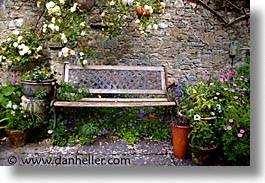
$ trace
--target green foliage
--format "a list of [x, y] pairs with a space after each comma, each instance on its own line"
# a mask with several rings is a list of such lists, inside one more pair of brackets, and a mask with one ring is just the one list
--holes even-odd
[[191, 144], [200, 147], [211, 147], [215, 146], [217, 142], [217, 138], [215, 133], [214, 131], [214, 127], [211, 121], [199, 121], [191, 123], [190, 128], [191, 126], [191, 130], [188, 136], [189, 139]]
[[[62, 119], [58, 124], [51, 137], [53, 143], [62, 146], [79, 143], [80, 144], [90, 144], [94, 142], [94, 137], [99, 136], [107, 137], [111, 136], [115, 136], [123, 138], [130, 144], [138, 143], [141, 139], [148, 138], [159, 141], [168, 139], [170, 135], [170, 125], [162, 121], [163, 117], [160, 113], [160, 110], [154, 111], [154, 108], [121, 108], [123, 109], [115, 108], [92, 108], [90, 109], [76, 109], [76, 111], [72, 109], [65, 110]], [[149, 114], [152, 114], [156, 116], [156, 120], [152, 120], [148, 118]]]
[[35, 102], [36, 100], [45, 99], [48, 95], [48, 90], [47, 89], [43, 89], [43, 90], [38, 91], [35, 97], [34, 98]]
[[56, 98], [59, 100], [63, 100], [76, 101], [84, 97], [87, 97], [89, 94], [89, 90], [84, 87], [81, 87], [77, 85], [72, 85], [65, 82], [62, 82], [60, 86], [57, 89]]

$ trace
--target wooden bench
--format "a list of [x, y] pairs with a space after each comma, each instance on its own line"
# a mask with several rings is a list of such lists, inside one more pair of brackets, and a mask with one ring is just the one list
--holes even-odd
[[[75, 65], [70, 65], [69, 63], [65, 63], [64, 67], [63, 80], [68, 83], [73, 84], [79, 84], [79, 85], [87, 88], [91, 94], [95, 94], [93, 98], [83, 98], [77, 101], [65, 101], [53, 100], [50, 105], [55, 108], [54, 127], [55, 127], [57, 118], [56, 109], [58, 107], [137, 107], [160, 106], [174, 106], [177, 104], [173, 101], [169, 101], [167, 74], [166, 67], [130, 66], [117, 66], [95, 65], [89, 65], [84, 67]], [[116, 95], [121, 94], [124, 98], [114, 98], [106, 97], [110, 94]]]

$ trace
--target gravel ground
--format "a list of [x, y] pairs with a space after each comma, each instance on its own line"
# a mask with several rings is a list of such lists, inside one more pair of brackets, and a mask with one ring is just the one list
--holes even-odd
[[14, 165], [17, 166], [194, 166], [194, 165], [189, 158], [185, 159], [178, 159], [174, 157], [171, 143], [168, 141], [158, 142], [150, 140], [144, 140], [134, 145], [130, 145], [122, 139], [102, 138], [98, 138], [91, 146], [82, 146], [78, 145], [71, 147], [63, 147], [53, 146], [49, 141], [45, 140], [37, 144], [35, 143], [29, 143], [22, 147], [15, 148], [10, 145], [8, 141], [0, 145], [0, 166], [6, 166]]

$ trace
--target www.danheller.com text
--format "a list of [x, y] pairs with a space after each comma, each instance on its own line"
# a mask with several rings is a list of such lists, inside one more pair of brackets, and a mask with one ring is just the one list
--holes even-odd
[[23, 157], [10, 156], [8, 159], [9, 166], [10, 165], [60, 165], [81, 165], [79, 166], [85, 165], [89, 165], [87, 166], [94, 165], [109, 165], [113, 166], [124, 165], [128, 165], [132, 164], [130, 158], [122, 157], [95, 157], [94, 155], [84, 156], [80, 156], [76, 155], [72, 157], [64, 157], [60, 155], [59, 156], [49, 157], [27, 157], [23, 158]]

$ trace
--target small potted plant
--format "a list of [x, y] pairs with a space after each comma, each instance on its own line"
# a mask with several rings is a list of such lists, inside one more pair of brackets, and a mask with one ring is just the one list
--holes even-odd
[[188, 146], [188, 135], [190, 127], [189, 124], [189, 120], [185, 113], [185, 107], [187, 102], [186, 99], [188, 95], [188, 87], [187, 82], [182, 81], [177, 84], [175, 92], [175, 100], [177, 104], [177, 111], [175, 115], [174, 121], [172, 123], [172, 132], [173, 148], [175, 157], [176, 157], [181, 159], [186, 158]]
[[23, 94], [27, 97], [34, 97], [41, 91], [47, 90], [46, 91], [48, 95], [46, 96], [53, 96], [56, 82], [55, 76], [57, 72], [53, 72], [50, 67], [44, 66], [37, 66], [37, 67], [32, 70], [33, 71], [28, 71], [24, 76], [21, 82], [21, 89]]
[[5, 115], [6, 113], [8, 123], [7, 124], [5, 127], [5, 131], [11, 144], [12, 145], [16, 147], [20, 147], [24, 145], [26, 142], [27, 134], [28, 130], [32, 127], [33, 123], [34, 119], [33, 121], [32, 115], [22, 109], [22, 106], [17, 106], [19, 105], [14, 104], [13, 105], [11, 101], [8, 104], [6, 112], [5, 110]]

